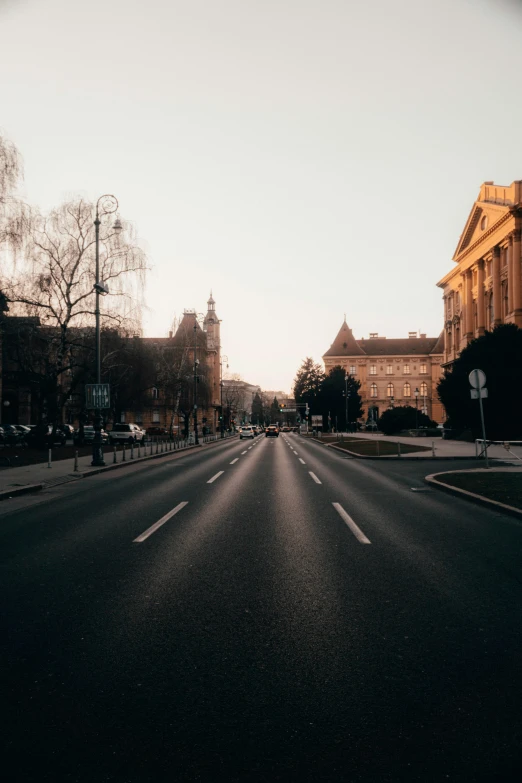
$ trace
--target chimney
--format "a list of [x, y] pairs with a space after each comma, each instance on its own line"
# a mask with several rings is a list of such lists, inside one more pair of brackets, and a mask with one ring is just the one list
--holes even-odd
[[173, 335], [173, 332], [171, 331], [169, 331], [169, 339], [172, 339]]
[[421, 339], [425, 339], [426, 337], [426, 333], [421, 333], [420, 336]]
[[408, 334], [408, 336], [411, 340], [412, 339], [417, 337], [417, 332], [411, 332], [411, 330]]

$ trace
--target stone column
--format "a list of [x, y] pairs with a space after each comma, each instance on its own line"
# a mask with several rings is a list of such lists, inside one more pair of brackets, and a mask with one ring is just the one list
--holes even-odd
[[497, 246], [493, 248], [492, 270], [493, 288], [493, 303], [494, 317], [492, 325], [492, 328], [502, 323], [501, 302], [501, 292], [500, 269], [500, 248]]
[[485, 263], [483, 259], [480, 259], [477, 264], [478, 272], [477, 297], [477, 328], [478, 336], [484, 335], [485, 331], [485, 292], [484, 288], [485, 270]]
[[512, 291], [513, 308], [515, 315], [514, 321], [518, 326], [522, 326], [522, 271], [521, 267], [522, 263], [521, 254], [521, 229], [516, 229], [511, 236], [511, 255], [512, 277], [512, 285], [510, 284]]
[[465, 274], [465, 336], [468, 343], [473, 337], [474, 329], [473, 318], [472, 295], [472, 273], [471, 269], [468, 269]]
[[507, 282], [508, 290], [507, 313], [511, 314], [513, 310], [513, 246], [511, 236], [509, 239], [509, 243], [506, 249], [507, 257], [507, 265], [508, 271]]

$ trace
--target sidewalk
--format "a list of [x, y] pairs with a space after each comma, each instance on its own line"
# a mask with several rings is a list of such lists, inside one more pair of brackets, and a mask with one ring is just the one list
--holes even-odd
[[228, 439], [233, 436], [227, 438], [203, 443], [198, 446], [188, 445], [183, 448], [163, 452], [160, 450], [156, 455], [156, 444], [154, 444], [152, 454], [149, 453], [150, 449], [147, 443], [147, 455], [143, 456], [144, 449], [140, 448], [141, 458], [137, 457], [137, 446], [134, 450], [134, 459], [131, 459], [131, 448], [126, 448], [126, 460], [122, 462], [122, 450], [117, 452], [117, 464], [113, 463], [113, 450], [109, 447], [104, 448], [104, 458], [106, 465], [102, 467], [91, 467], [92, 454], [78, 458], [78, 470], [74, 471], [75, 465], [75, 458], [53, 461], [49, 469], [47, 461], [31, 465], [1, 469], [0, 474], [0, 500], [29, 491], [42, 489], [47, 486], [54, 486], [115, 469], [122, 469], [130, 465], [164, 457], [170, 457], [190, 451], [196, 448], [207, 448]]
[[[359, 433], [345, 435], [345, 439], [350, 438], [360, 439], [368, 441], [379, 440], [414, 446], [428, 447], [429, 451], [423, 451], [402, 457], [402, 459], [420, 458], [433, 459], [432, 444], [435, 448], [435, 457], [439, 459], [446, 458], [475, 458], [476, 454], [475, 443], [447, 440], [440, 438], [397, 436], [388, 436], [380, 434]], [[509, 452], [502, 446], [488, 446], [488, 457], [492, 460], [500, 460], [522, 466], [522, 447], [515, 447]], [[392, 456], [383, 456], [378, 459], [397, 458]], [[483, 464], [483, 458], [478, 462], [478, 466]], [[331, 443], [335, 445], [335, 441], [327, 441]]]

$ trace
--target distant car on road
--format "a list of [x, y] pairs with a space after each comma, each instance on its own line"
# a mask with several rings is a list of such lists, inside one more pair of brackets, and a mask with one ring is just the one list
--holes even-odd
[[250, 426], [244, 426], [241, 428], [240, 435], [240, 439], [247, 438], [254, 439], [255, 435], [254, 434], [253, 428]]
[[265, 436], [268, 437], [278, 437], [279, 433], [279, 429], [274, 425], [270, 425], [266, 428], [265, 432]]

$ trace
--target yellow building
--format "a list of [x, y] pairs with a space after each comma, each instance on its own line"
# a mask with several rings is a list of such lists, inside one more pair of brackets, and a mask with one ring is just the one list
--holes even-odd
[[443, 289], [444, 311], [444, 365], [449, 366], [472, 339], [500, 324], [513, 323], [522, 328], [522, 281], [521, 258], [522, 198], [522, 179], [504, 187], [487, 181], [483, 184], [466, 223], [453, 258], [456, 265], [437, 285]]
[[360, 392], [365, 418], [378, 418], [388, 407], [410, 405], [426, 412], [428, 416], [438, 422], [443, 422], [443, 409], [435, 390], [441, 374], [441, 365], [443, 358], [443, 336], [431, 337], [411, 331], [408, 338], [390, 339], [371, 333], [369, 339], [356, 340], [345, 320], [329, 350], [322, 356], [327, 374], [334, 366], [339, 365], [361, 383]]

